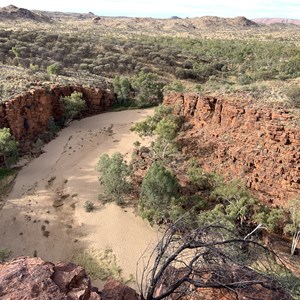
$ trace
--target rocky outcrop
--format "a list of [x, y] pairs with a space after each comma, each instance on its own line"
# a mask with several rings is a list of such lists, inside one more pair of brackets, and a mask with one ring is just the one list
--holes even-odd
[[293, 115], [288, 111], [281, 108], [275, 109], [254, 107], [251, 103], [240, 102], [211, 97], [206, 97], [193, 94], [170, 94], [163, 99], [165, 104], [174, 106], [175, 113], [184, 117], [185, 123], [180, 137], [184, 153], [197, 158], [206, 170], [213, 171], [223, 174], [227, 178], [243, 178], [247, 184], [257, 195], [261, 199], [272, 203], [281, 205], [289, 199], [300, 194], [300, 129], [293, 122]]
[[114, 102], [114, 96], [113, 92], [104, 89], [89, 87], [79, 86], [53, 86], [48, 89], [33, 89], [28, 92], [15, 97], [14, 99], [1, 103], [0, 108], [0, 128], [9, 127], [12, 133], [20, 143], [24, 151], [28, 150], [33, 142], [49, 128], [49, 120], [53, 120], [56, 122], [61, 122], [63, 115], [63, 111], [60, 102], [60, 97], [69, 95], [75, 91], [81, 92], [87, 104], [87, 109], [83, 115], [93, 115], [107, 110]]
[[117, 300], [137, 300], [138, 296], [134, 290], [114, 280], [109, 280], [105, 285], [102, 291], [98, 291], [98, 289], [91, 287], [90, 279], [85, 272], [83, 268], [71, 263], [62, 263], [54, 264], [46, 262], [39, 258], [19, 257], [5, 264], [0, 265], [0, 298], [3, 300], [30, 300], [34, 299], [45, 300], [51, 299], [60, 300], [108, 300], [112, 299]]
[[140, 298], [136, 291], [131, 288], [130, 288], [124, 284], [113, 279], [108, 279], [104, 286], [102, 291], [101, 292], [101, 296], [103, 300], [113, 300], [117, 299], [122, 300], [139, 300]]
[[46, 262], [39, 258], [20, 257], [11, 261], [11, 262], [0, 266], [0, 298], [4, 300], [7, 299], [22, 299], [26, 300], [33, 299], [55, 299], [59, 300], [68, 299], [72, 300], [79, 299], [101, 299], [100, 295], [93, 291], [92, 291], [89, 277], [85, 273], [84, 269], [73, 264], [60, 264], [56, 265]]
[[5, 21], [13, 20], [17, 21], [22, 20], [29, 20], [37, 22], [51, 22], [50, 18], [40, 13], [35, 13], [29, 10], [23, 8], [19, 8], [13, 5], [9, 5], [0, 9], [0, 20]]

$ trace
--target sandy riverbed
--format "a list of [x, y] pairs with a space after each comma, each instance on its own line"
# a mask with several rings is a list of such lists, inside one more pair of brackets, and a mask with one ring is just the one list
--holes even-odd
[[[133, 122], [139, 121], [152, 113], [153, 109], [106, 113], [76, 121], [59, 133], [58, 137], [44, 147], [45, 153], [33, 160], [19, 172], [13, 188], [4, 207], [0, 213], [0, 248], [6, 247], [13, 250], [13, 256], [26, 255], [32, 256], [36, 254], [46, 260], [53, 261], [68, 261], [78, 249], [87, 248], [102, 249], [111, 248], [117, 257], [117, 262], [123, 271], [123, 275], [126, 279], [131, 274], [135, 274], [136, 263], [147, 247], [156, 243], [159, 235], [156, 230], [150, 227], [148, 223], [134, 214], [133, 210], [129, 208], [123, 209], [114, 204], [102, 205], [98, 198], [101, 189], [98, 179], [98, 174], [95, 170], [95, 166], [101, 154], [118, 151], [124, 154], [131, 154], [133, 143], [139, 138], [129, 130]], [[96, 206], [96, 210], [90, 213], [85, 212], [83, 205], [86, 200], [94, 202]]]

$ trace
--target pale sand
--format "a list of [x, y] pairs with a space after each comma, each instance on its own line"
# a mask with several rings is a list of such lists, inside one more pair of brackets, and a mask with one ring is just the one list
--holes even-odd
[[[4, 207], [0, 213], [0, 248], [6, 247], [13, 250], [13, 256], [26, 255], [33, 256], [35, 251], [42, 258], [53, 262], [70, 260], [73, 254], [81, 248], [90, 248], [103, 249], [110, 247], [116, 255], [118, 264], [122, 269], [124, 278], [128, 278], [130, 274], [135, 275], [137, 261], [149, 245], [155, 245], [159, 237], [159, 232], [135, 214], [131, 208], [123, 209], [114, 204], [102, 205], [98, 198], [101, 189], [98, 179], [99, 173], [94, 169], [100, 156], [104, 153], [112, 153], [118, 151], [129, 156], [133, 148], [133, 142], [139, 138], [129, 130], [133, 122], [139, 121], [152, 113], [153, 109], [139, 110], [106, 113], [76, 121], [59, 133], [58, 137], [44, 147], [44, 153], [32, 161], [19, 172], [13, 188]], [[85, 212], [83, 205], [86, 200], [94, 202], [96, 206], [96, 210], [90, 213]], [[62, 198], [64, 205], [57, 208], [53, 207], [53, 202]], [[45, 237], [45, 232], [49, 230], [49, 236]]]

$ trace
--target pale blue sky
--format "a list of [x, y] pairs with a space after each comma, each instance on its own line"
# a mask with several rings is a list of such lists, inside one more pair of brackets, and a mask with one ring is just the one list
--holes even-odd
[[94, 1], [90, 0], [72, 1], [54, 0], [48, 1], [26, 0], [0, 0], [0, 7], [6, 6], [10, 4], [29, 9], [34, 9], [56, 11], [79, 12], [92, 12], [98, 15], [115, 16], [159, 17], [169, 17], [173, 16], [186, 17], [191, 17], [212, 15], [216, 16], [225, 17], [245, 16], [248, 18], [271, 17], [276, 17], [300, 19], [300, 0], [225, 0], [175, 0], [171, 1], [155, 0], [148, 1], [142, 0], [110, 0], [106, 1], [102, 0]]

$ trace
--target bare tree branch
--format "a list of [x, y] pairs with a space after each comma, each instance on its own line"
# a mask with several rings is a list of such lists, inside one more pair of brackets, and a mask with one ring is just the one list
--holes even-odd
[[[275, 254], [266, 247], [255, 241], [236, 236], [233, 232], [220, 225], [212, 225], [201, 228], [192, 229], [184, 226], [184, 220], [182, 219], [167, 229], [152, 255], [155, 255], [153, 267], [149, 266], [150, 259], [142, 277], [142, 284], [146, 289], [141, 288], [142, 293], [141, 300], [179, 299], [192, 293], [197, 293], [202, 289], [212, 289], [226, 292], [236, 299], [242, 299], [242, 295], [252, 294], [246, 299], [268, 299], [266, 298], [256, 298], [258, 292], [272, 295], [283, 300], [292, 299], [291, 294], [282, 283], [274, 278], [273, 265], [277, 265], [275, 258]], [[284, 264], [280, 262], [280, 268]]]

